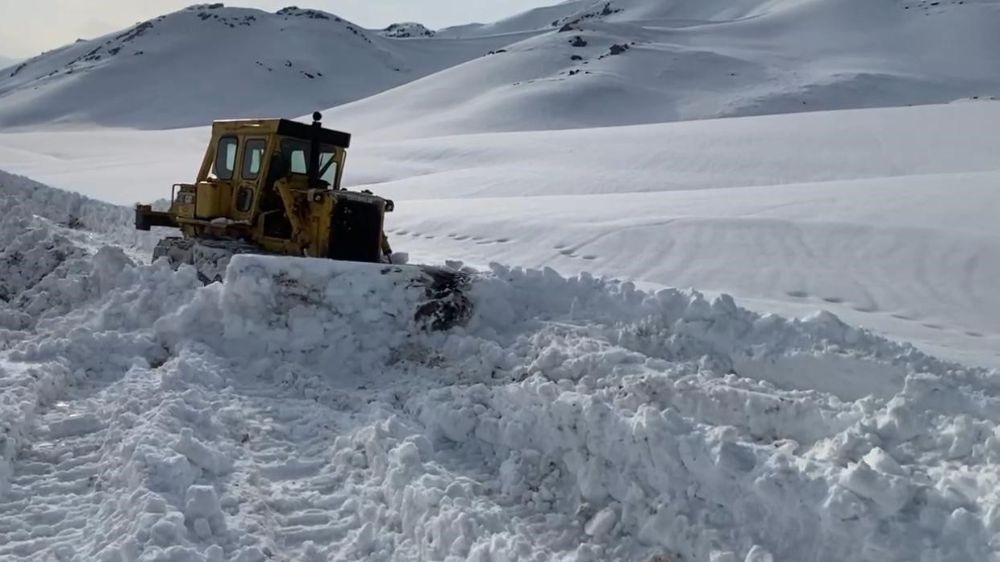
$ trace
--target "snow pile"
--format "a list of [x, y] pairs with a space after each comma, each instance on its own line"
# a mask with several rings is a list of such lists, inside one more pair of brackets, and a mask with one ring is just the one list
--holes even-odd
[[[4, 195], [0, 200], [0, 205], [8, 234], [37, 232], [44, 237], [63, 237], [73, 240], [74, 244], [85, 247], [92, 253], [102, 246], [110, 243], [124, 248], [129, 252], [148, 253], [162, 233], [137, 232], [134, 228], [134, 213], [132, 209], [96, 200], [78, 193], [55, 189], [22, 176], [11, 174], [0, 170], [0, 190]], [[12, 239], [8, 245], [0, 246], [12, 255], [14, 245], [21, 243], [22, 239]], [[54, 230], [49, 227], [65, 227]]]
[[234, 257], [226, 271], [222, 317], [225, 336], [247, 350], [247, 357], [297, 354], [294, 363], [337, 364], [337, 370], [363, 373], [374, 372], [394, 354], [406, 346], [411, 334], [430, 328], [424, 318], [418, 318], [417, 311], [430, 301], [418, 269], [378, 264], [362, 264], [239, 255]]
[[120, 234], [127, 231], [126, 227], [132, 223], [134, 216], [130, 209], [95, 200], [80, 194], [51, 188], [28, 178], [0, 171], [0, 185], [5, 195], [0, 201], [0, 205], [7, 207], [3, 213], [5, 217], [18, 220], [38, 216], [68, 228], [104, 234]]
[[959, 367], [846, 325], [827, 312], [798, 321], [748, 312], [725, 296], [710, 300], [693, 291], [640, 291], [629, 283], [496, 265], [479, 275], [469, 291], [476, 310], [468, 325], [443, 333], [419, 329], [411, 313], [426, 295], [390, 269], [313, 260], [237, 256], [224, 283], [202, 286], [191, 269], [138, 264], [116, 248], [89, 249], [66, 235], [73, 230], [43, 219], [15, 219], [5, 213], [0, 247], [42, 256], [53, 243], [66, 258], [17, 271], [5, 267], [3, 281], [16, 292], [0, 309], [7, 320], [34, 303], [29, 322], [5, 328], [0, 355], [2, 458], [0, 466], [0, 557], [33, 560], [262, 560], [277, 556], [306, 560], [880, 560], [993, 560], [1000, 502], [995, 494], [1000, 454], [996, 373]]

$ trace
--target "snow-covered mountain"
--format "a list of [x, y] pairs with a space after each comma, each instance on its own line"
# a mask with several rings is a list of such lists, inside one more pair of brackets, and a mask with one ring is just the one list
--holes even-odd
[[8, 67], [20, 62], [21, 59], [16, 58], [12, 58], [0, 55], [0, 69]]
[[147, 128], [164, 128], [200, 125], [219, 117], [292, 116], [362, 98], [486, 53], [509, 42], [510, 38], [429, 41], [426, 36], [401, 41], [398, 34], [372, 32], [329, 13], [288, 7], [275, 13], [212, 4], [193, 6], [93, 40], [83, 40], [27, 60], [0, 74], [0, 128], [59, 123], [80, 123]]
[[394, 24], [383, 30], [367, 30], [325, 12], [291, 8], [274, 13], [215, 5], [194, 6], [97, 39], [79, 42], [28, 60], [0, 76], [0, 126], [13, 127], [64, 122], [152, 128], [195, 126], [223, 116], [304, 115], [318, 108], [340, 106], [332, 114], [342, 129], [397, 136], [420, 136], [474, 132], [617, 125], [732, 116], [947, 102], [958, 98], [1000, 96], [1000, 33], [1000, 4], [995, 0], [932, 2], [901, 0], [742, 0], [738, 2], [675, 0], [574, 0], [491, 23], [453, 27], [434, 32], [417, 23]]
[[569, 0], [553, 5], [536, 8], [489, 24], [475, 23], [451, 27], [439, 30], [438, 35], [444, 37], [462, 38], [484, 36], [510, 34], [527, 30], [550, 31], [552, 27], [551, 22], [556, 21], [594, 3], [596, 0]]
[[633, 124], [734, 116], [946, 102], [965, 97], [1000, 95], [1000, 3], [994, 0], [934, 2], [847, 0], [785, 0], [697, 1], [610, 0], [569, 2], [490, 25], [443, 30], [438, 36], [471, 37], [520, 29], [547, 29], [545, 33], [509, 45], [495, 53], [370, 98], [335, 109], [330, 115], [344, 128], [391, 137]]

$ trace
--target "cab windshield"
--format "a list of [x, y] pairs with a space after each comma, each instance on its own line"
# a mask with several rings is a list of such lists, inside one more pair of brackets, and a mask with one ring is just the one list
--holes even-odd
[[[308, 168], [310, 145], [309, 141], [297, 139], [283, 139], [281, 143], [281, 150], [284, 161], [288, 164], [290, 173], [308, 175]], [[321, 145], [319, 159], [319, 178], [336, 188], [335, 183], [337, 176], [336, 148], [328, 145]]]

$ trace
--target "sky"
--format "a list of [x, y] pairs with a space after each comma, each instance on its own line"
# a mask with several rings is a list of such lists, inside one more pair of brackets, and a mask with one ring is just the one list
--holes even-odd
[[[0, 0], [0, 57], [26, 58], [82, 38], [91, 38], [200, 2], [196, 0]], [[367, 28], [380, 28], [399, 21], [418, 21], [432, 28], [475, 22], [490, 22], [538, 6], [556, 4], [558, 0], [277, 0], [244, 0], [240, 2], [225, 2], [229, 6], [255, 7], [271, 11], [290, 5], [329, 11]]]

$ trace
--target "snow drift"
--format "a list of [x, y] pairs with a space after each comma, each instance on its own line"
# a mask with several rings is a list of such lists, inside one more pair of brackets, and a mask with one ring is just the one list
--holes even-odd
[[72, 197], [45, 190], [41, 213], [11, 196], [6, 177], [0, 196], [0, 258], [59, 255], [58, 264], [15, 258], [24, 268], [0, 268], [0, 376], [5, 390], [0, 408], [0, 557], [27, 560], [415, 560], [953, 560], [995, 560], [1000, 508], [995, 494], [1000, 454], [997, 373], [959, 367], [845, 324], [827, 312], [800, 321], [748, 312], [725, 296], [710, 300], [693, 291], [639, 291], [629, 283], [496, 265], [480, 274], [470, 293], [477, 309], [468, 326], [440, 334], [416, 330], [404, 311], [417, 293], [369, 285], [350, 275], [330, 275], [345, 266], [318, 260], [291, 260], [298, 274], [275, 281], [280, 259], [240, 256], [232, 261], [226, 283], [201, 286], [193, 270], [131, 260], [120, 247], [80, 244], [69, 227], [37, 215], [61, 216]]

